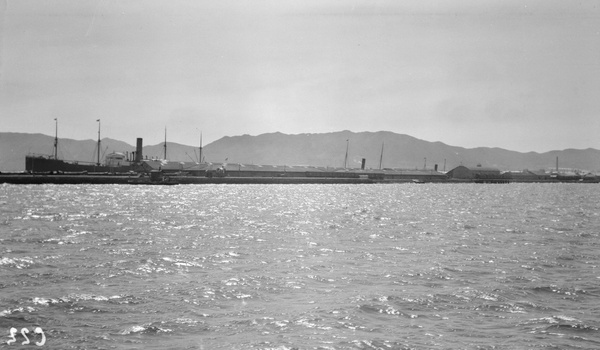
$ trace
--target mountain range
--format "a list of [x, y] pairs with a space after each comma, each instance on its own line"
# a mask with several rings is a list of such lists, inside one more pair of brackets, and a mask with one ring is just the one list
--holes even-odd
[[[600, 149], [567, 149], [540, 153], [532, 152], [524, 153], [497, 148], [478, 147], [470, 149], [417, 139], [412, 136], [385, 131], [375, 132], [362, 132], [340, 131], [331, 133], [307, 134], [296, 134], [270, 133], [258, 135], [226, 136], [203, 147], [203, 160], [208, 162], [283, 165], [311, 165], [315, 166], [360, 168], [363, 157], [368, 168], [434, 169], [436, 165], [440, 171], [450, 170], [459, 165], [493, 167], [502, 170], [535, 170], [556, 168], [557, 156], [560, 169], [579, 169], [597, 172], [600, 168]], [[49, 155], [53, 153], [54, 137], [42, 134], [12, 133], [0, 133], [0, 171], [25, 171], [25, 156], [32, 153]], [[97, 158], [97, 140], [58, 139], [58, 157], [62, 159], [95, 162]], [[199, 147], [167, 142], [167, 158], [172, 161], [198, 161]], [[101, 142], [101, 156], [113, 152], [135, 152], [135, 145], [105, 137]], [[164, 158], [164, 143], [143, 146], [144, 158]]]

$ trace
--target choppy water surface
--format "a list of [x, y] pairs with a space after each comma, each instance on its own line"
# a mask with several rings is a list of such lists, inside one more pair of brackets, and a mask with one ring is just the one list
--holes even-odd
[[395, 185], [204, 185], [177, 186], [69, 185], [0, 185], [0, 348], [27, 348], [21, 335], [16, 336], [17, 342], [7, 346], [10, 328], [42, 328], [47, 338], [44, 347], [54, 349], [592, 349], [600, 348], [600, 187], [596, 184], [518, 184], [500, 185], [401, 184]]

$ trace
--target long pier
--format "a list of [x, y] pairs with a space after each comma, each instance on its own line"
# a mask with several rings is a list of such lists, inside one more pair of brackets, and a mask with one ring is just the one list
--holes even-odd
[[564, 181], [555, 179], [549, 180], [529, 180], [525, 181], [501, 179], [488, 179], [484, 181], [480, 180], [468, 179], [408, 178], [385, 179], [365, 177], [321, 177], [313, 176], [305, 177], [283, 176], [236, 176], [214, 177], [192, 176], [182, 176], [163, 174], [151, 174], [150, 176], [137, 174], [41, 174], [15, 173], [0, 173], [0, 183], [15, 184], [115, 184], [142, 185], [167, 185], [190, 184], [363, 184], [386, 183], [492, 183], [500, 184], [517, 183], [600, 183], [597, 179], [592, 180]]
[[157, 179], [153, 179], [147, 176], [111, 175], [75, 175], [53, 174], [0, 174], [0, 183], [17, 184], [119, 184], [142, 185], [166, 185], [189, 184], [365, 184], [374, 183], [375, 180], [364, 178], [338, 178], [316, 177], [214, 177], [210, 178], [206, 177], [188, 176], [163, 176]]

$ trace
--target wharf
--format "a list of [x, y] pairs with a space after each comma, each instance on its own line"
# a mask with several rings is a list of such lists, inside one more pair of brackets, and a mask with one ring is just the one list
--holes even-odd
[[12, 173], [6, 174], [2, 173], [0, 176], [0, 183], [17, 184], [126, 184], [134, 177], [126, 175], [87, 175], [43, 174], [28, 174], [22, 173], [18, 174]]
[[226, 184], [371, 184], [414, 183], [418, 184], [427, 183], [492, 183], [496, 184], [525, 183], [600, 183], [598, 179], [573, 180], [569, 181], [557, 179], [531, 180], [497, 179], [461, 179], [430, 177], [383, 178], [362, 176], [358, 177], [298, 176], [233, 176], [217, 177], [169, 175], [149, 176], [136, 174], [81, 173], [77, 174], [5, 173], [0, 173], [0, 183], [15, 184], [115, 184], [144, 185]]
[[210, 178], [206, 177], [188, 176], [165, 176], [158, 180], [153, 181], [148, 177], [144, 176], [93, 174], [80, 175], [52, 174], [0, 174], [0, 183], [17, 184], [119, 184], [142, 185], [167, 185], [190, 184], [365, 184], [374, 183], [374, 180], [366, 178], [349, 178], [305, 177], [214, 177]]

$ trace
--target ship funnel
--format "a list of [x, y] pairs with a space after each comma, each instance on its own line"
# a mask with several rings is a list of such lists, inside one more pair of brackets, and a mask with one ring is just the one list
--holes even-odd
[[139, 163], [141, 162], [143, 158], [142, 149], [143, 142], [142, 138], [137, 138], [137, 143], [135, 157], [135, 163]]

